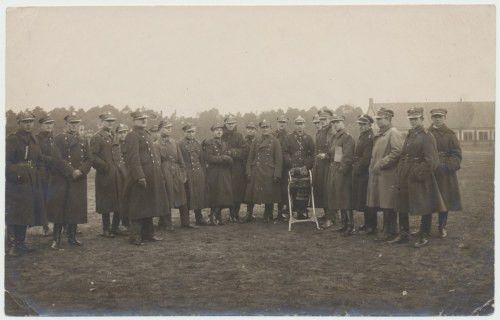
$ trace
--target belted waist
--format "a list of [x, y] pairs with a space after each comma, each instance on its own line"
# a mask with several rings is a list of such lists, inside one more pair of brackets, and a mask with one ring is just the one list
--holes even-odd
[[26, 160], [28, 161], [24, 161], [17, 163], [17, 165], [25, 167], [34, 168], [34, 162], [31, 160]]
[[438, 152], [438, 155], [441, 156], [448, 156], [448, 153], [446, 152]]
[[426, 159], [419, 157], [411, 157], [407, 155], [404, 155], [400, 160], [412, 163], [419, 163], [424, 161]]

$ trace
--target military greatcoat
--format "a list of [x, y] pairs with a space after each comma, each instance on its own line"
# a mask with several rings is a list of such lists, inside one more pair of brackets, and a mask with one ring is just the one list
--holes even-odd
[[[120, 215], [122, 215], [123, 209], [124, 195], [126, 176], [127, 172], [125, 162], [125, 146], [124, 142], [120, 142], [117, 136], [115, 136], [112, 147], [112, 157], [114, 163], [117, 168], [117, 182], [119, 190]], [[125, 216], [121, 216], [121, 218], [126, 218]]]
[[169, 206], [177, 208], [188, 203], [184, 184], [186, 177], [184, 162], [181, 151], [173, 138], [166, 138], [160, 137], [154, 144], [155, 149], [160, 158], [163, 175], [165, 181], [165, 185], [168, 197]]
[[101, 213], [120, 212], [120, 200], [119, 169], [113, 158], [113, 144], [114, 136], [109, 132], [102, 128], [90, 139], [90, 149], [93, 160], [93, 167], [96, 169], [95, 186], [96, 212]]
[[439, 163], [439, 158], [435, 140], [432, 134], [420, 126], [409, 130], [403, 147], [400, 161], [397, 168], [398, 182], [398, 194], [396, 210], [400, 212], [408, 212], [414, 215], [423, 215], [446, 210], [434, 175], [434, 171]]
[[436, 128], [432, 125], [429, 130], [433, 135], [436, 141], [439, 158], [440, 162], [434, 173], [445, 205], [446, 209], [450, 211], [458, 211], [462, 210], [461, 200], [458, 181], [456, 173], [460, 168], [462, 157], [461, 147], [454, 132], [445, 125], [440, 126], [442, 127]]
[[231, 207], [234, 205], [232, 191], [232, 177], [231, 179], [232, 162], [231, 158], [226, 155], [226, 151], [229, 150], [227, 144], [220, 138], [205, 139], [202, 146], [204, 153], [204, 157], [207, 164], [207, 205], [212, 208]]
[[282, 178], [283, 169], [283, 162], [281, 146], [278, 139], [271, 135], [256, 137], [250, 149], [249, 157], [247, 162], [246, 171], [247, 176], [250, 176], [250, 181], [248, 185], [245, 200], [249, 202], [269, 204], [280, 202], [281, 198], [280, 182], [274, 183], [272, 177]]
[[[91, 168], [92, 162], [87, 141], [76, 133], [67, 132], [57, 135], [54, 139], [52, 150], [52, 157], [53, 165], [49, 181], [47, 205], [48, 217], [49, 221], [58, 224], [81, 224], [87, 222], [87, 175]], [[74, 180], [71, 175], [77, 169], [81, 171], [82, 175]]]
[[[146, 218], [164, 216], [167, 212], [168, 207], [166, 190], [162, 173], [160, 159], [154, 149], [153, 143], [153, 139], [150, 133], [141, 127], [135, 127], [132, 131], [128, 133], [125, 139], [125, 163], [127, 168], [127, 172], [124, 195], [124, 216], [132, 220], [136, 220]], [[146, 188], [137, 181], [144, 177], [146, 181]]]
[[[282, 179], [280, 181], [280, 198], [279, 203], [284, 203], [288, 204], [288, 185], [286, 177], [289, 175], [285, 166], [283, 166], [281, 175]], [[278, 129], [276, 130], [275, 130], [273, 134], [278, 140], [280, 144], [280, 146], [283, 152], [283, 146], [286, 136], [290, 133], [285, 129], [282, 130]]]
[[327, 181], [327, 190], [328, 200], [327, 198], [328, 209], [334, 210], [351, 209], [352, 207], [352, 166], [354, 155], [355, 142], [353, 137], [343, 129], [336, 132], [329, 146], [328, 157], [330, 162]]
[[185, 187], [188, 200], [188, 209], [198, 210], [207, 207], [206, 202], [206, 164], [204, 159], [201, 145], [199, 141], [195, 139], [191, 139], [184, 138], [177, 142], [184, 161], [187, 180]]
[[248, 156], [248, 150], [249, 150], [241, 133], [237, 132], [237, 126], [231, 132], [225, 127], [223, 127], [224, 132], [222, 138], [222, 140], [226, 142], [229, 154], [233, 158], [232, 169], [232, 177], [233, 199], [234, 203], [239, 203], [243, 201], [245, 194], [246, 181], [245, 172], [246, 160]]
[[44, 207], [44, 200], [41, 187], [39, 172], [36, 168], [41, 159], [40, 147], [36, 138], [30, 133], [20, 130], [17, 133], [9, 135], [6, 140], [6, 165], [5, 206], [6, 213], [5, 220], [6, 225], [38, 225], [46, 223]]
[[[38, 162], [38, 167], [40, 178], [42, 194], [46, 204], [48, 193], [48, 184], [52, 162], [51, 150], [54, 138], [52, 132], [40, 131], [36, 136], [40, 146], [41, 154], [41, 161]], [[46, 215], [42, 220], [47, 221]], [[45, 210], [42, 211], [46, 214]]]
[[355, 147], [353, 167], [353, 189], [352, 193], [353, 199], [353, 209], [360, 211], [366, 211], [366, 205], [367, 191], [369, 176], [368, 171], [372, 154], [374, 134], [372, 129], [362, 132]]
[[316, 150], [315, 155], [316, 155], [313, 173], [313, 182], [315, 202], [316, 206], [322, 208], [327, 208], [327, 181], [329, 165], [329, 159], [320, 159], [316, 156], [321, 153], [328, 154], [328, 146], [335, 132], [331, 124], [321, 129], [320, 129], [317, 135], [316, 146]]

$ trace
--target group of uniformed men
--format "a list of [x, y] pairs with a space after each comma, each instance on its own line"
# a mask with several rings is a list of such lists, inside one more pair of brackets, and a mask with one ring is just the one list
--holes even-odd
[[[270, 121], [264, 119], [258, 124], [261, 134], [257, 135], [257, 126], [251, 122], [247, 124], [245, 137], [237, 131], [235, 118], [230, 116], [210, 127], [214, 136], [199, 142], [195, 137], [197, 128], [189, 123], [182, 127], [185, 137], [177, 142], [171, 137], [173, 125], [165, 120], [146, 131], [148, 115], [138, 110], [130, 114], [134, 124], [132, 130], [122, 123], [113, 128], [116, 120], [110, 112], [99, 115], [100, 129], [89, 142], [79, 135], [80, 118], [74, 113], [65, 116], [66, 131], [54, 137], [52, 133], [55, 120], [49, 114], [39, 118], [40, 132], [33, 136], [35, 116], [28, 111], [18, 113], [18, 131], [8, 136], [6, 146], [6, 197], [7, 253], [10, 257], [33, 250], [24, 244], [27, 226], [42, 225], [48, 235], [48, 221], [54, 223], [52, 249], [62, 250], [61, 239], [64, 227], [68, 234], [68, 244], [83, 245], [76, 237], [78, 224], [87, 223], [87, 176], [92, 166], [95, 170], [95, 209], [102, 217], [103, 237], [111, 237], [128, 233], [130, 244], [143, 245], [145, 241], [162, 241], [154, 233], [153, 217], [158, 217], [158, 227], [172, 231], [171, 208], [179, 208], [181, 227], [191, 228], [207, 225], [224, 225], [221, 210], [229, 207], [229, 222], [252, 222], [254, 204], [265, 204], [263, 222], [273, 221], [274, 203], [278, 205], [277, 221], [285, 221], [290, 210], [300, 220], [308, 217], [307, 201], [288, 202], [288, 174], [305, 176], [312, 170], [315, 204], [324, 210], [321, 226], [326, 229], [332, 227], [348, 236], [355, 232], [353, 210], [364, 212], [364, 224], [357, 229], [359, 234], [377, 234], [377, 211], [383, 211], [383, 229], [374, 240], [406, 244], [409, 240], [409, 214], [422, 216], [415, 248], [428, 245], [433, 212], [439, 212], [439, 236], [446, 237], [447, 212], [462, 210], [456, 172], [461, 164], [461, 149], [454, 132], [445, 125], [447, 110], [434, 108], [431, 112], [432, 125], [428, 130], [423, 128], [423, 108], [408, 109], [408, 117], [411, 128], [405, 138], [391, 123], [394, 112], [381, 107], [374, 119], [366, 114], [358, 117], [360, 135], [357, 144], [344, 127], [345, 118], [324, 107], [312, 118], [317, 130], [315, 141], [305, 130], [305, 119], [299, 116], [294, 120], [295, 128], [290, 134], [287, 130], [288, 120], [284, 115], [277, 118], [277, 130], [272, 133]], [[246, 203], [246, 216], [240, 221], [239, 211], [242, 203]], [[190, 224], [189, 210], [194, 210], [196, 227]], [[211, 208], [206, 220], [202, 215], [203, 208]], [[372, 129], [374, 121], [378, 128], [376, 135]]]

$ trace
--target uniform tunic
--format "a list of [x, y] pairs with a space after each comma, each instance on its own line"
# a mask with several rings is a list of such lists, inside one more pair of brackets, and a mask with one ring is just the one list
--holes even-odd
[[224, 132], [222, 138], [227, 144], [230, 155], [233, 159], [232, 168], [232, 177], [233, 195], [233, 199], [235, 203], [239, 203], [243, 201], [245, 193], [245, 184], [246, 180], [245, 173], [246, 160], [248, 156], [248, 150], [249, 150], [241, 133], [237, 132], [236, 126], [231, 132], [225, 127], [223, 128]]
[[433, 135], [436, 141], [440, 162], [434, 173], [447, 211], [458, 211], [462, 210], [461, 199], [456, 171], [459, 170], [462, 158], [461, 148], [455, 133], [443, 124], [440, 128], [430, 127], [429, 130]]
[[[168, 207], [166, 191], [162, 173], [160, 160], [154, 149], [153, 143], [153, 139], [150, 133], [144, 129], [139, 127], [135, 127], [132, 131], [128, 133], [125, 139], [125, 145], [126, 151], [125, 158], [125, 162], [127, 169], [124, 197], [124, 216], [132, 220], [136, 220], [146, 218], [164, 216], [167, 212]], [[139, 184], [138, 180], [145, 177], [146, 183], [146, 188]]]
[[101, 213], [120, 212], [120, 200], [119, 169], [113, 158], [113, 142], [114, 138], [112, 134], [104, 129], [102, 129], [90, 139], [90, 151], [93, 158], [93, 167], [96, 169], [95, 186], [96, 212]]
[[353, 189], [352, 193], [353, 199], [353, 209], [360, 211], [366, 211], [366, 204], [367, 192], [369, 176], [368, 171], [372, 154], [374, 134], [371, 128], [366, 131], [361, 133], [355, 148], [353, 167]]
[[[127, 173], [125, 162], [125, 146], [124, 142], [120, 142], [116, 136], [112, 146], [112, 155], [113, 161], [117, 169], [117, 183], [119, 190], [119, 200], [120, 205], [119, 207], [121, 215], [123, 211], [124, 194], [126, 177], [126, 171]], [[126, 218], [125, 216], [121, 216], [121, 218]]]
[[187, 179], [185, 186], [188, 199], [188, 209], [198, 210], [206, 207], [206, 164], [203, 155], [201, 144], [195, 139], [190, 140], [186, 138], [184, 138], [177, 142], [185, 164], [185, 168]]
[[219, 138], [212, 138], [204, 141], [202, 147], [204, 151], [204, 155], [207, 165], [207, 205], [212, 208], [229, 207], [234, 206], [232, 190], [232, 179], [231, 175], [232, 171], [232, 162], [225, 160], [226, 151], [229, 150], [227, 144]]
[[398, 182], [398, 194], [396, 210], [400, 212], [408, 212], [415, 215], [423, 215], [446, 210], [434, 175], [434, 171], [439, 163], [439, 159], [435, 140], [432, 134], [422, 127], [418, 127], [409, 130], [402, 149], [401, 158], [397, 168]]
[[[53, 166], [49, 180], [49, 188], [47, 209], [49, 221], [58, 224], [81, 224], [87, 222], [87, 175], [91, 168], [92, 162], [87, 141], [76, 133], [65, 132], [55, 137], [52, 148], [52, 154]], [[74, 180], [71, 175], [77, 169], [81, 171], [82, 175]]]
[[273, 177], [282, 178], [283, 169], [283, 162], [281, 146], [278, 139], [271, 135], [256, 137], [250, 149], [249, 157], [247, 162], [246, 171], [247, 176], [250, 176], [250, 181], [248, 185], [245, 200], [249, 202], [269, 204], [276, 203], [282, 200], [280, 186], [279, 182], [273, 184]]
[[[288, 172], [285, 166], [283, 166], [281, 176], [282, 178], [280, 182], [280, 195], [281, 199], [277, 202], [282, 203], [288, 203], [288, 184], [287, 182]], [[282, 150], [283, 152], [283, 147], [284, 141], [287, 135], [288, 135], [288, 131], [285, 129], [282, 130], [276, 129], [273, 134], [278, 140], [280, 144]]]
[[17, 133], [9, 135], [6, 140], [6, 165], [5, 206], [5, 221], [6, 225], [40, 225], [47, 221], [41, 221], [45, 218], [44, 205], [44, 201], [39, 173], [36, 167], [41, 160], [40, 146], [36, 138], [30, 133], [20, 130]]
[[315, 147], [313, 139], [309, 134], [304, 133], [300, 134], [296, 131], [286, 136], [283, 143], [282, 148], [283, 153], [284, 165], [287, 171], [295, 167], [303, 167], [305, 166], [308, 170], [313, 168], [315, 155]]
[[[314, 166], [313, 175], [313, 182], [315, 202], [316, 206], [322, 208], [327, 208], [327, 198], [326, 194], [327, 190], [327, 181], [329, 165], [329, 159], [320, 159], [316, 157]], [[316, 156], [321, 153], [328, 154], [328, 146], [335, 132], [331, 124], [326, 127], [321, 129], [320, 130], [317, 135], [316, 146]]]
[[327, 198], [328, 209], [335, 210], [352, 209], [352, 166], [354, 155], [355, 142], [353, 137], [343, 129], [336, 132], [329, 146], [328, 157], [330, 162], [329, 167], [327, 182], [328, 187], [327, 192], [328, 200]]
[[398, 162], [400, 158], [403, 144], [403, 139], [401, 133], [390, 124], [382, 129], [375, 135], [373, 144], [372, 155], [369, 168], [369, 175], [366, 204], [368, 207], [384, 209], [394, 209], [396, 205], [397, 195], [397, 175], [396, 170]]
[[160, 158], [162, 170], [169, 202], [169, 206], [177, 208], [188, 203], [184, 184], [186, 178], [184, 162], [181, 151], [173, 138], [166, 138], [160, 137], [154, 144], [155, 149]]
[[[52, 162], [51, 150], [54, 138], [52, 132], [40, 131], [36, 136], [40, 146], [41, 154], [41, 161], [39, 161], [38, 165], [42, 194], [46, 206], [46, 202], [48, 194], [48, 184]], [[47, 222], [46, 211], [47, 210], [43, 210], [44, 215], [41, 220]]]

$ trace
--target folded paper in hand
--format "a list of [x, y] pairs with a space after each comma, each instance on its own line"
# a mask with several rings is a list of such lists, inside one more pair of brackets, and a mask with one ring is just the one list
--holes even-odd
[[335, 149], [334, 158], [334, 162], [341, 162], [343, 157], [343, 153], [342, 148], [341, 146], [336, 146]]

